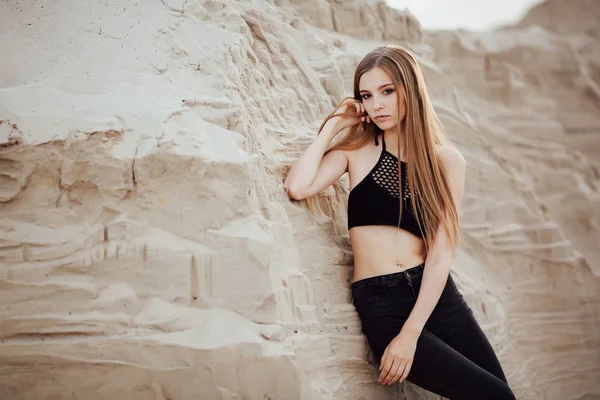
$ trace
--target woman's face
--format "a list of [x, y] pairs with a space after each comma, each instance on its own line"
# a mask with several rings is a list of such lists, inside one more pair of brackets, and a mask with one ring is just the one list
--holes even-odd
[[[370, 118], [378, 127], [384, 131], [395, 127], [404, 118], [406, 111], [403, 92], [402, 88], [396, 88], [390, 75], [378, 66], [362, 74], [359, 81], [359, 89], [364, 107]], [[399, 96], [402, 100], [401, 116], [398, 113], [398, 100]], [[379, 120], [378, 116], [386, 116]]]

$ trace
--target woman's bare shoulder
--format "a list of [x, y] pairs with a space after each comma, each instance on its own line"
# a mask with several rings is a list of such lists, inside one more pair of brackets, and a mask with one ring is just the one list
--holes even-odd
[[458, 149], [452, 146], [442, 146], [438, 145], [436, 148], [436, 155], [440, 165], [444, 170], [454, 173], [462, 173], [466, 165], [466, 161], [463, 156]]
[[371, 154], [376, 152], [381, 151], [381, 140], [378, 146], [372, 141], [368, 141], [365, 145], [355, 149], [347, 149], [343, 150], [346, 156], [351, 167], [354, 163], [363, 162], [372, 158]]
[[440, 160], [441, 162], [446, 163], [450, 162], [451, 163], [460, 163], [465, 161], [463, 156], [457, 148], [453, 146], [436, 145], [435, 149], [436, 155]]

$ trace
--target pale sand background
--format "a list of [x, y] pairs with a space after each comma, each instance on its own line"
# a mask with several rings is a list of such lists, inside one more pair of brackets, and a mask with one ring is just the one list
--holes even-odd
[[451, 271], [497, 352], [519, 399], [600, 399], [600, 239], [600, 83], [599, 8], [597, 1], [554, 1], [534, 9], [517, 28], [493, 33], [423, 32], [417, 20], [387, 7], [383, 1], [259, 0], [222, 1], [176, 0], [126, 2], [50, 0], [43, 1], [0, 2], [0, 210], [0, 399], [434, 399], [411, 385], [379, 386], [348, 290], [352, 261], [345, 225], [347, 179], [324, 193], [327, 219], [315, 222], [301, 205], [289, 202], [281, 187], [285, 171], [315, 136], [316, 129], [337, 100], [350, 92], [353, 69], [364, 54], [384, 41], [402, 44], [419, 55], [436, 108], [447, 130], [468, 161], [467, 187], [461, 219], [461, 244]]

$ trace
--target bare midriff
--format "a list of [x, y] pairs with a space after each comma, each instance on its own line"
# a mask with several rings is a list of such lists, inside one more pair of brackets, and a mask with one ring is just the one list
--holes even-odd
[[392, 226], [378, 226], [358, 226], [350, 229], [349, 235], [354, 257], [354, 265], [353, 282], [371, 277], [399, 272], [421, 264], [425, 261], [426, 256], [424, 243], [422, 239], [405, 230]]

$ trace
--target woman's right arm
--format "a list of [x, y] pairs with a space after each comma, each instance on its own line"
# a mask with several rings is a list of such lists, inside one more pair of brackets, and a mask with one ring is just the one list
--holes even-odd
[[333, 150], [324, 155], [332, 140], [340, 129], [336, 118], [328, 120], [315, 140], [294, 164], [288, 173], [283, 185], [287, 190], [289, 197], [295, 200], [301, 200], [311, 196], [325, 189], [334, 183], [346, 172], [348, 164], [348, 159], [345, 152], [341, 150]]

